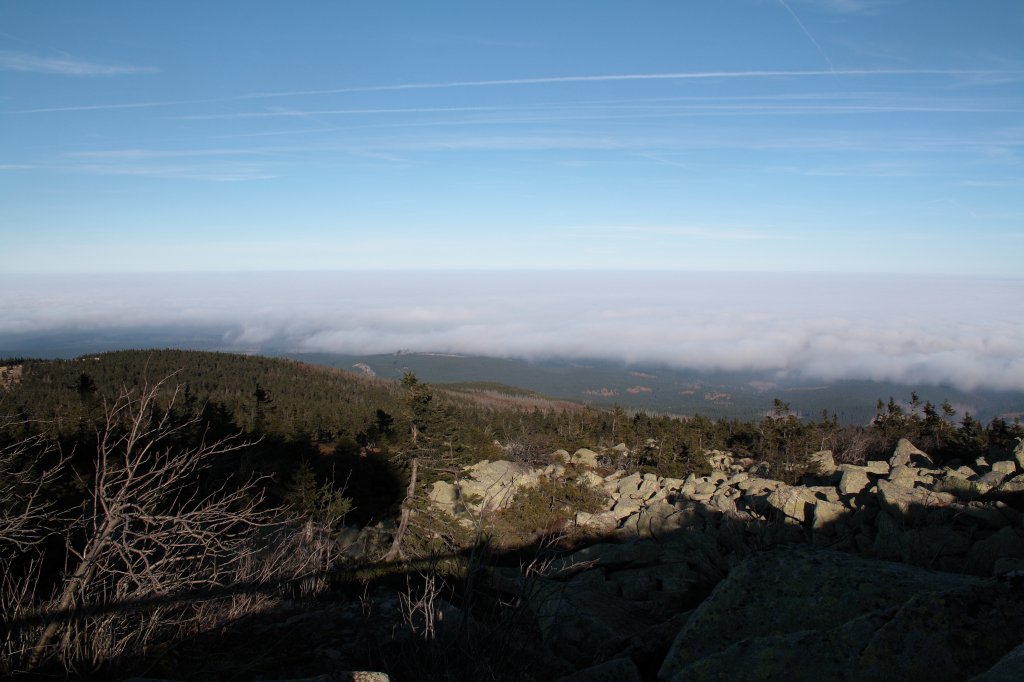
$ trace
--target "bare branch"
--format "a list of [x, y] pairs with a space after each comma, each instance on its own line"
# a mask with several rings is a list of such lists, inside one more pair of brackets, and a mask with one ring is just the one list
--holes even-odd
[[[173, 410], [181, 388], [166, 389], [166, 380], [132, 389], [124, 387], [115, 401], [104, 405], [104, 418], [96, 439], [95, 476], [81, 523], [82, 539], [68, 548], [68, 569], [54, 597], [43, 604], [41, 626], [25, 657], [29, 669], [38, 668], [46, 659], [59, 658], [66, 666], [76, 659], [98, 664], [134, 647], [138, 649], [156, 637], [197, 628], [196, 618], [216, 617], [217, 608], [176, 603], [173, 595], [230, 588], [234, 584], [307, 577], [321, 572], [332, 555], [323, 541], [313, 542], [315, 531], [283, 522], [279, 510], [265, 510], [260, 481], [252, 480], [234, 486], [225, 481], [211, 491], [203, 477], [216, 458], [243, 449], [248, 443], [236, 437], [184, 447], [180, 437], [198, 424], [198, 418], [176, 420]], [[16, 546], [37, 541], [34, 530], [50, 511], [37, 497], [50, 479], [42, 479], [26, 498], [23, 491], [16, 495], [25, 512], [0, 527], [3, 539]], [[133, 613], [96, 611], [96, 607], [112, 603], [143, 602], [164, 595], [172, 605]], [[233, 597], [230, 612], [258, 607], [263, 597]], [[81, 620], [72, 614], [96, 613]]]
[[41, 436], [29, 436], [0, 449], [0, 565], [38, 546], [51, 530], [57, 516], [52, 500], [45, 499], [44, 491], [54, 482], [63, 460], [40, 472], [34, 463], [53, 452], [55, 448]]

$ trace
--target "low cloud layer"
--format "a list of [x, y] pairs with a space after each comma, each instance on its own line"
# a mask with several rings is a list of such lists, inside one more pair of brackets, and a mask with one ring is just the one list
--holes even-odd
[[699, 369], [767, 371], [790, 377], [888, 380], [920, 385], [951, 384], [966, 391], [980, 387], [1024, 391], [1024, 327], [1019, 316], [1024, 280], [934, 278], [861, 275], [583, 272], [346, 273], [0, 277], [0, 341], [40, 334], [176, 326], [215, 330], [225, 348], [386, 354], [400, 349], [531, 358], [589, 357]]

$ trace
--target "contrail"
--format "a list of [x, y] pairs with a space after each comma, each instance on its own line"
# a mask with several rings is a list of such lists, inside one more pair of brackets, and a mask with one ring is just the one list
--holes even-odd
[[785, 0], [778, 0], [781, 5], [783, 6], [796, 22], [804, 34], [812, 43], [816, 48], [819, 53], [829, 65], [831, 71], [835, 72], [834, 65], [822, 48], [802, 22], [794, 11], [790, 7]]
[[503, 111], [508, 107], [482, 106], [478, 107], [424, 107], [402, 108], [352, 109], [340, 109], [305, 111], [298, 111], [286, 109], [264, 112], [245, 112], [222, 114], [191, 115], [178, 117], [183, 120], [204, 120], [250, 118], [297, 117], [309, 117], [319, 115], [353, 115], [399, 113], [449, 113]]
[[961, 76], [1006, 75], [1021, 76], [1024, 70], [957, 69], [811, 69], [807, 70], [767, 70], [690, 72], [563, 76], [469, 81], [454, 81], [361, 86], [332, 89], [254, 93], [219, 98], [133, 103], [117, 103], [0, 111], [4, 115], [158, 107], [229, 102], [242, 100], [368, 92], [399, 91], [557, 84], [566, 83], [717, 79], [740, 79], [850, 76], [855, 77], [916, 76]]
[[162, 101], [131, 103], [87, 105], [12, 110], [0, 112], [4, 114], [21, 114], [86, 111], [162, 107], [183, 104], [189, 104], [213, 102], [219, 100], [186, 100], [184, 101]]
[[364, 92], [440, 89], [522, 85], [536, 85], [581, 82], [606, 82], [660, 80], [772, 78], [799, 77], [916, 75], [974, 75], [1000, 73], [1018, 74], [1022, 71], [1013, 71], [930, 69], [832, 69], [826, 70], [765, 70], [686, 72], [642, 74], [626, 74], [546, 77], [465, 81], [454, 81], [364, 86], [316, 90], [258, 93], [240, 95], [230, 99], [251, 99]]

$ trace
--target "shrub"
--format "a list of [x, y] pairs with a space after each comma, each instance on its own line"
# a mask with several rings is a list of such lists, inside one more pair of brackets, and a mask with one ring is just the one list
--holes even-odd
[[332, 480], [319, 484], [315, 473], [307, 461], [302, 461], [294, 472], [284, 495], [284, 499], [299, 517], [321, 524], [330, 529], [334, 529], [342, 523], [347, 513], [352, 510], [352, 501], [343, 495], [343, 491], [336, 488]]
[[536, 486], [522, 488], [516, 494], [509, 507], [502, 512], [498, 520], [499, 529], [520, 536], [544, 537], [561, 531], [574, 519], [577, 512], [595, 513], [606, 508], [607, 493], [591, 485], [587, 478], [577, 477], [574, 472], [568, 471], [562, 475], [549, 475], [540, 478]]

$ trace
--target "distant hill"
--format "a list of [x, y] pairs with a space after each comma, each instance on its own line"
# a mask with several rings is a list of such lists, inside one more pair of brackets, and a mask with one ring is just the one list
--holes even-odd
[[977, 391], [967, 392], [948, 386], [914, 386], [885, 382], [844, 380], [831, 382], [788, 381], [767, 375], [748, 372], [703, 372], [648, 365], [626, 365], [599, 360], [554, 360], [530, 362], [526, 360], [445, 354], [403, 352], [383, 355], [354, 355], [315, 353], [286, 353], [286, 357], [353, 371], [356, 364], [370, 368], [379, 377], [400, 378], [405, 371], [412, 371], [423, 380], [434, 384], [485, 385], [489, 382], [509, 385], [554, 398], [601, 406], [619, 405], [628, 409], [680, 415], [700, 415], [712, 418], [758, 419], [772, 412], [775, 397], [789, 404], [792, 411], [805, 418], [817, 419], [824, 410], [844, 424], [867, 424], [876, 415], [876, 401], [894, 398], [897, 403], [908, 404], [912, 392], [937, 405], [948, 399], [961, 415], [968, 412], [983, 422], [1000, 415], [1011, 419], [1024, 411], [1024, 392]]
[[[519, 359], [413, 352], [373, 355], [292, 352], [287, 350], [259, 349], [259, 353], [338, 369], [367, 378], [398, 380], [407, 369], [431, 384], [454, 384], [453, 389], [465, 393], [473, 385], [478, 397], [490, 389], [509, 397], [518, 389], [562, 401], [686, 416], [701, 415], [713, 419], [758, 419], [770, 413], [775, 397], [789, 404], [792, 411], [805, 419], [818, 419], [823, 410], [835, 415], [842, 424], [865, 425], [875, 416], [876, 401], [892, 399], [906, 407], [912, 392], [937, 405], [948, 399], [960, 415], [968, 413], [985, 422], [998, 415], [1010, 419], [1024, 415], [1024, 391], [960, 390], [950, 386], [921, 386], [858, 380], [827, 381], [793, 380], [755, 372], [706, 372], [643, 364], [630, 365], [602, 360], [570, 359], [528, 361]], [[222, 351], [223, 337], [207, 329], [153, 329], [146, 333], [115, 330], [68, 335], [12, 336], [0, 341], [0, 356], [73, 358], [79, 355], [126, 348], [167, 347]], [[244, 354], [257, 355], [256, 348]]]

